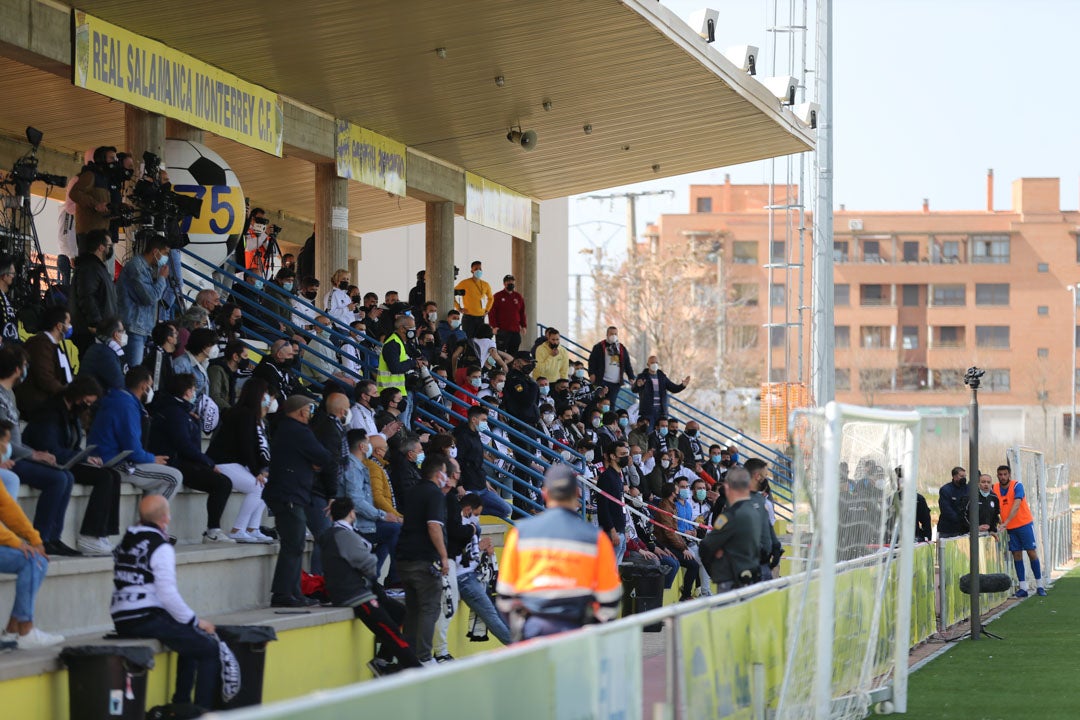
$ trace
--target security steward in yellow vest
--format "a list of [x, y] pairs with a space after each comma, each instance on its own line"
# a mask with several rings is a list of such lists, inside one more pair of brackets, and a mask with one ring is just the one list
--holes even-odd
[[622, 590], [614, 549], [608, 535], [584, 520], [578, 513], [578, 482], [572, 469], [562, 464], [551, 466], [545, 476], [543, 494], [548, 509], [539, 515], [522, 521], [506, 534], [497, 587], [497, 608], [509, 617], [511, 633], [516, 641], [576, 629], [591, 621], [605, 622], [616, 617]]
[[414, 398], [408, 391], [406, 385], [406, 374], [417, 370], [427, 364], [424, 360], [409, 353], [411, 347], [416, 356], [420, 354], [415, 348], [415, 319], [409, 315], [400, 315], [394, 321], [395, 332], [387, 337], [380, 354], [376, 378], [377, 387], [380, 392], [388, 388], [397, 388], [406, 399], [406, 408], [398, 419], [404, 427], [409, 428], [414, 405]]
[[750, 475], [743, 467], [731, 468], [726, 476], [725, 491], [727, 502], [727, 508], [715, 518], [713, 528], [700, 543], [700, 556], [712, 580], [717, 583], [720, 592], [752, 584], [760, 580], [761, 526], [761, 516], [750, 500]]

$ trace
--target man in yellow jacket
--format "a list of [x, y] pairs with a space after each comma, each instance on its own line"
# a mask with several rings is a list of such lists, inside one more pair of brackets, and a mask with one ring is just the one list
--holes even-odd
[[482, 263], [478, 260], [471, 263], [471, 276], [460, 281], [455, 288], [455, 307], [463, 313], [462, 328], [469, 338], [474, 338], [479, 327], [484, 324], [484, 319], [493, 304], [493, 295], [490, 285], [482, 279], [483, 275]]
[[537, 346], [534, 350], [536, 365], [532, 374], [535, 380], [541, 377], [547, 378], [551, 384], [561, 379], [569, 379], [569, 365], [570, 359], [568, 351], [561, 344], [560, 331], [550, 326], [545, 332], [545, 342]]
[[569, 466], [560, 464], [550, 467], [545, 476], [543, 493], [548, 510], [538, 515], [520, 522], [506, 534], [497, 587], [497, 608], [510, 617], [510, 628], [515, 640], [553, 634], [578, 628], [593, 619], [604, 623], [617, 615], [622, 589], [613, 546], [609, 536], [582, 518], [577, 512], [579, 487], [575, 473]]
[[[4, 485], [0, 484], [0, 573], [16, 574], [15, 599], [10, 617], [4, 632], [0, 636], [0, 647], [9, 647], [13, 645], [19, 649], [31, 649], [51, 646], [64, 642], [63, 636], [42, 631], [32, 623], [36, 596], [48, 570], [48, 560], [40, 536], [30, 521]], [[0, 455], [5, 460], [10, 458], [11, 423], [0, 421]]]

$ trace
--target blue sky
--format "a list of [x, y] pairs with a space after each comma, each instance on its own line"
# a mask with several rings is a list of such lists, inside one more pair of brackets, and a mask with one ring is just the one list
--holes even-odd
[[[985, 177], [988, 167], [995, 170], [995, 207], [1009, 208], [1011, 181], [1019, 177], [1061, 177], [1063, 209], [1080, 206], [1077, 155], [1080, 134], [1075, 127], [1080, 112], [1075, 33], [1080, 24], [1080, 0], [834, 0], [835, 203], [854, 210], [917, 210], [926, 197], [934, 210], [977, 209], [985, 206]], [[632, 189], [672, 189], [676, 197], [639, 201], [638, 231], [662, 213], [687, 213], [687, 188], [689, 184], [719, 182], [730, 172], [734, 182], [765, 182], [767, 163], [754, 163], [633, 185]], [[773, 0], [711, 0], [711, 5], [721, 11], [716, 46], [751, 44], [761, 46], [763, 62], [768, 63], [767, 15]], [[613, 234], [616, 247], [626, 246], [622, 230], [595, 221], [622, 223], [626, 214], [621, 201], [612, 204], [570, 199], [571, 272], [583, 271], [575, 252], [586, 244], [585, 235], [600, 240]], [[683, 19], [710, 0], [662, 0]]]

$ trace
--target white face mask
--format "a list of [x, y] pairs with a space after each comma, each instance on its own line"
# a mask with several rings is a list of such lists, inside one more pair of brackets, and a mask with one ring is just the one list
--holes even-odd
[[662, 468], [667, 469], [671, 466], [671, 462], [667, 459], [662, 459], [661, 464]]
[[215, 344], [211, 348], [208, 355], [208, 359], [217, 359], [220, 355], [220, 350], [219, 346]]
[[543, 421], [547, 424], [550, 424], [554, 422], [555, 417], [553, 413], [544, 413], [542, 417]]
[[611, 334], [613, 335], [608, 335], [607, 339], [609, 344], [615, 344], [618, 342], [618, 338], [617, 334]]
[[632, 462], [636, 464], [641, 462], [642, 460], [642, 455], [640, 454], [633, 454], [632, 457]]
[[456, 446], [451, 446], [448, 450], [448, 454], [451, 459], [456, 459], [458, 452]]
[[649, 370], [654, 373], [658, 371], [660, 367], [661, 366], [657, 363], [651, 363], [649, 366]]
[[437, 321], [438, 319], [438, 313], [436, 312], [431, 312], [426, 315], [428, 316], [427, 317], [428, 321], [433, 323]]
[[146, 395], [145, 404], [149, 404], [153, 402], [155, 392], [153, 387], [150, 387]]
[[590, 450], [585, 451], [584, 455], [586, 462], [593, 462], [595, 455], [594, 450], [590, 449]]
[[273, 414], [277, 412], [279, 408], [278, 406], [278, 402], [276, 398], [272, 398], [269, 405], [268, 410], [268, 414]]
[[492, 389], [496, 392], [501, 392], [504, 387], [504, 382], [497, 382], [492, 384]]
[[128, 336], [126, 331], [120, 333], [119, 337], [116, 341], [120, 347], [125, 347], [128, 343]]

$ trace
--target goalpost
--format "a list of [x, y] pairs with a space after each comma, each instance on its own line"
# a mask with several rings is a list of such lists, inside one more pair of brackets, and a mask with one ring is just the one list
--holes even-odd
[[880, 410], [830, 403], [823, 408], [795, 411], [791, 425], [795, 462], [792, 557], [794, 581], [789, 591], [786, 666], [776, 715], [783, 720], [854, 720], [863, 718], [875, 702], [884, 710], [906, 711], [907, 663], [910, 643], [916, 487], [920, 417], [917, 413]]

